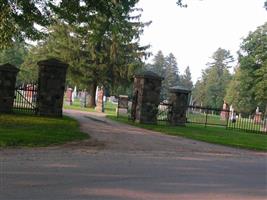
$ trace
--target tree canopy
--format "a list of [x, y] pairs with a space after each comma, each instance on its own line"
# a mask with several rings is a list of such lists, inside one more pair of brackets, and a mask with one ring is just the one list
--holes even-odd
[[[65, 2], [61, 2], [60, 7], [53, 7], [58, 14], [58, 18], [49, 29], [49, 34], [31, 53], [27, 62], [31, 63], [38, 58], [56, 57], [68, 63], [69, 63], [68, 83], [73, 86], [76, 85], [88, 90], [91, 95], [92, 107], [94, 104], [94, 96], [97, 85], [102, 85], [114, 92], [118, 85], [128, 86], [133, 74], [137, 68], [142, 66], [142, 58], [146, 55], [145, 51], [148, 47], [139, 45], [139, 37], [142, 32], [144, 27], [150, 24], [139, 22], [140, 15], [134, 7], [136, 1], [127, 1], [98, 1], [104, 5], [99, 6], [99, 9], [104, 9], [104, 11], [91, 14], [92, 11], [87, 11], [88, 6], [90, 6], [89, 1], [82, 4], [77, 4], [76, 1], [66, 5]], [[70, 5], [74, 8], [68, 15], [72, 16], [65, 19], [65, 13]], [[25, 64], [25, 70], [32, 65]], [[81, 14], [79, 10], [75, 8], [81, 8]]]
[[43, 34], [43, 32], [38, 29], [37, 25], [44, 27], [49, 26], [51, 18], [50, 17], [50, 12], [47, 6], [48, 1], [32, 0], [33, 1], [17, 0], [2, 0], [0, 6], [0, 49], [8, 48], [13, 44], [14, 40], [22, 41], [26, 39], [30, 39], [35, 40], [40, 39]]
[[169, 89], [172, 87], [179, 86], [183, 86], [189, 89], [191, 89], [193, 85], [191, 78], [191, 73], [189, 67], [187, 67], [184, 73], [185, 74], [180, 75], [178, 65], [175, 56], [171, 53], [165, 57], [162, 51], [158, 51], [158, 52], [154, 57], [152, 64], [146, 64], [146, 70], [148, 70], [152, 71], [156, 73], [163, 78], [162, 84], [161, 95], [161, 100], [167, 100], [169, 96]]
[[227, 91], [226, 100], [231, 104], [239, 111], [251, 113], [255, 111], [255, 110], [258, 105], [263, 112], [267, 107], [267, 23], [259, 27], [253, 32], [249, 33], [249, 34], [243, 41], [240, 47], [239, 55], [238, 62], [239, 60], [239, 65], [236, 70], [234, 78], [231, 82]]
[[229, 51], [221, 48], [218, 48], [212, 56], [212, 62], [207, 64], [208, 68], [202, 72], [202, 76], [200, 80], [196, 84], [193, 91], [193, 98], [196, 104], [209, 107], [220, 108], [223, 104], [224, 99], [226, 92], [226, 88], [231, 79], [231, 76], [229, 72], [230, 65], [233, 61], [233, 58]]

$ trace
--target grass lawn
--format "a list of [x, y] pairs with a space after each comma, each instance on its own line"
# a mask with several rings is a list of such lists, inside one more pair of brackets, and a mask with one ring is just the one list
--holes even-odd
[[[80, 103], [81, 102], [77, 99], [76, 98], [72, 105], [66, 105], [64, 102], [64, 107], [62, 108], [67, 109], [77, 110], [91, 112], [96, 112], [94, 108], [81, 107]], [[117, 105], [110, 102], [105, 102], [104, 111], [106, 114], [111, 115], [116, 115], [116, 111]]]
[[181, 136], [192, 139], [197, 140], [203, 141], [211, 143], [219, 144], [241, 148], [257, 150], [267, 151], [267, 135], [243, 132], [235, 130], [228, 130], [223, 127], [219, 127], [211, 126], [204, 127], [203, 125], [191, 124], [187, 124], [187, 127], [172, 126], [164, 124], [153, 125], [139, 124], [129, 121], [126, 117], [122, 117], [118, 118], [109, 114], [108, 118], [124, 123], [151, 130], [157, 131], [166, 134], [170, 135]]
[[79, 100], [77, 99], [76, 98], [72, 105], [67, 105], [64, 101], [64, 105], [63, 108], [66, 109], [78, 110], [83, 111], [91, 112], [95, 112], [95, 110], [96, 109], [92, 108], [81, 107], [81, 104]]
[[60, 144], [70, 141], [79, 140], [85, 139], [89, 137], [88, 135], [79, 131], [79, 125], [75, 120], [68, 117], [58, 118], [50, 118], [34, 116], [20, 114], [12, 115], [4, 114], [0, 114], [0, 147], [15, 146], [26, 146], [30, 147], [39, 146], [46, 146]]

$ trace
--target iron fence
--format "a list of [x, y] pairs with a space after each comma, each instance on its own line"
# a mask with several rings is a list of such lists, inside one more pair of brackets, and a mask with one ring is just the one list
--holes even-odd
[[207, 125], [222, 126], [227, 127], [229, 122], [229, 118], [230, 112], [229, 110], [218, 109], [206, 107], [194, 106], [188, 106], [187, 109], [186, 115], [187, 119], [187, 123], [191, 123], [204, 124], [206, 127]]
[[[204, 126], [219, 126], [224, 127], [227, 129], [238, 130], [247, 132], [267, 134], [267, 115], [263, 113], [261, 114], [251, 114], [251, 115], [233, 112], [232, 111], [218, 108], [214, 108], [197, 106], [188, 106], [184, 109], [186, 109], [186, 119], [187, 119], [186, 123], [191, 124], [189, 123], [201, 124]], [[157, 119], [159, 124], [169, 124], [170, 118], [169, 120], [169, 115], [172, 111], [172, 105], [167, 103], [161, 103], [158, 107]], [[128, 118], [131, 119], [131, 105], [128, 110]]]
[[248, 132], [263, 133], [267, 134], [267, 118], [266, 114], [262, 113], [255, 113], [248, 115], [250, 114], [240, 113], [233, 113], [232, 116], [235, 115], [232, 118], [230, 114], [230, 119], [227, 128], [237, 130], [247, 131]]
[[169, 113], [171, 112], [172, 108], [171, 104], [165, 103], [160, 103], [160, 106], [159, 104], [158, 109], [157, 120], [163, 122], [168, 122], [169, 120]]
[[206, 107], [194, 106], [188, 106], [186, 115], [187, 119], [187, 123], [193, 123], [202, 124], [206, 126], [222, 126], [228, 129], [236, 130], [240, 130], [248, 132], [261, 133], [267, 133], [267, 116], [263, 113], [245, 114], [237, 113], [233, 111]]

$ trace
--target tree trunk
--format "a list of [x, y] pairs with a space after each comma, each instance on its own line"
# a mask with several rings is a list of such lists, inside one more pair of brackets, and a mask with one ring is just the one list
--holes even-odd
[[94, 108], [96, 105], [95, 99], [96, 93], [97, 84], [95, 82], [93, 83], [90, 85], [89, 84], [88, 90], [88, 94], [89, 92], [87, 102], [87, 107], [92, 108]]

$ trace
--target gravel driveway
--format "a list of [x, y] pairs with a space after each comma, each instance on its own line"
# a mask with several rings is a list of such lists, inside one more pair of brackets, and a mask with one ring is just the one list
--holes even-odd
[[64, 113], [75, 118], [81, 123], [81, 129], [91, 135], [91, 139], [80, 142], [74, 142], [63, 145], [46, 148], [38, 148], [4, 149], [0, 150], [0, 199], [6, 200], [21, 199], [45, 200], [49, 199], [62, 200], [72, 199], [76, 200], [103, 200], [107, 199], [128, 200], [154, 200], [207, 199], [214, 200], [251, 199], [255, 200], [266, 199], [267, 195], [267, 153], [238, 149], [205, 143], [179, 137], [163, 135], [155, 132], [117, 123], [106, 119], [102, 114], [68, 110]]

